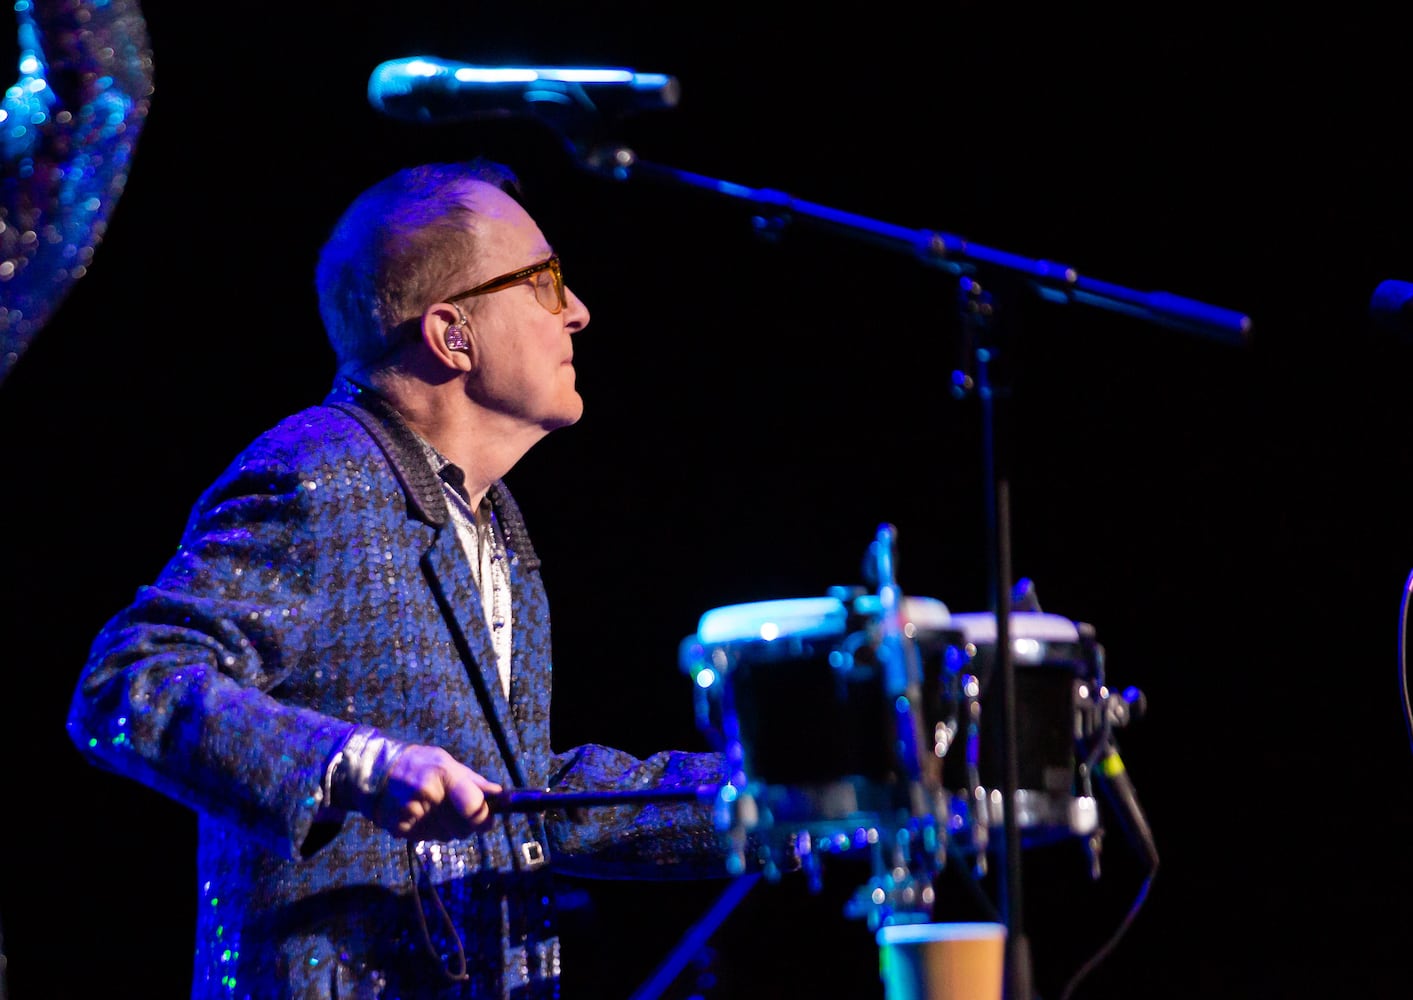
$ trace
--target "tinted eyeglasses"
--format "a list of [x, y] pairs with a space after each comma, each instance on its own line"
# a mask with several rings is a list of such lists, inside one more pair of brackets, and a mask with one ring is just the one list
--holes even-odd
[[559, 314], [566, 306], [565, 292], [559, 256], [553, 255], [547, 259], [536, 264], [495, 277], [472, 288], [447, 297], [446, 301], [453, 302], [459, 299], [500, 291], [528, 280], [532, 283], [538, 303], [552, 314]]

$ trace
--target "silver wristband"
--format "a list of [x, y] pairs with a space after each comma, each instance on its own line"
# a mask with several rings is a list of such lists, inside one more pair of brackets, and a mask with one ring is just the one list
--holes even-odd
[[383, 736], [374, 727], [358, 726], [351, 732], [340, 749], [334, 753], [326, 767], [323, 788], [324, 802], [333, 807], [357, 811], [370, 816], [376, 802], [386, 785], [392, 764], [406, 747], [405, 743]]

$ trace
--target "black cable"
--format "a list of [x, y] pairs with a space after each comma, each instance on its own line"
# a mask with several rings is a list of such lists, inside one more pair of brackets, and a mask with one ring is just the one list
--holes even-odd
[[1133, 904], [1111, 936], [1074, 974], [1064, 988], [1060, 996], [1060, 1000], [1069, 1000], [1080, 981], [1110, 955], [1133, 922], [1146, 899], [1156, 876], [1157, 865], [1155, 861]]
[[1149, 863], [1149, 871], [1133, 903], [1113, 933], [1088, 960], [1083, 963], [1067, 983], [1060, 996], [1060, 1000], [1069, 1000], [1078, 984], [1112, 953], [1137, 916], [1148, 896], [1159, 867], [1159, 858], [1154, 838], [1117, 748], [1111, 745], [1098, 771], [1101, 785], [1115, 807], [1130, 842], [1134, 843]]
[[5, 1000], [8, 994], [6, 983], [7, 966], [8, 962], [4, 951], [3, 928], [0, 926], [0, 1000]]
[[1408, 679], [1406, 642], [1410, 600], [1410, 592], [1413, 592], [1413, 572], [1411, 572], [1405, 583], [1401, 605], [1398, 643], [1399, 655], [1399, 677], [1404, 713], [1405, 723], [1409, 730], [1410, 744], [1413, 744], [1413, 707], [1410, 703]]

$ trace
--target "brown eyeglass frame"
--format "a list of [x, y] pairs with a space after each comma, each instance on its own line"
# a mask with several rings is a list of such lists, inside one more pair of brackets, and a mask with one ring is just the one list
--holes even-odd
[[495, 277], [472, 288], [447, 297], [445, 301], [452, 302], [469, 297], [486, 294], [506, 289], [520, 283], [536, 274], [547, 270], [551, 272], [558, 307], [551, 309], [543, 304], [536, 289], [536, 300], [552, 314], [559, 314], [567, 305], [559, 255], [555, 254], [536, 264]]

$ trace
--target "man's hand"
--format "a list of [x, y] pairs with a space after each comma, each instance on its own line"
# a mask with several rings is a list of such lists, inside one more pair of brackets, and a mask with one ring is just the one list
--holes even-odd
[[412, 744], [405, 747], [392, 762], [383, 791], [371, 806], [369, 818], [377, 825], [397, 837], [415, 841], [463, 839], [490, 826], [492, 814], [487, 795], [501, 793], [502, 786], [482, 776], [459, 762], [441, 747]]

